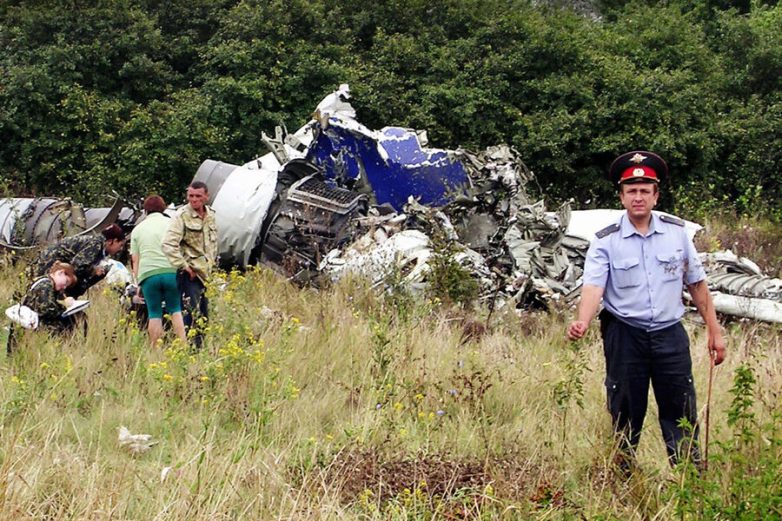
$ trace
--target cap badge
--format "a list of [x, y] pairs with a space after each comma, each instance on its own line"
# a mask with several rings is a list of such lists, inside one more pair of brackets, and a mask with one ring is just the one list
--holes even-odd
[[[639, 153], [635, 153], [629, 160], [632, 162], [636, 164], [640, 164], [641, 163], [647, 159], [647, 156], [645, 156]], [[640, 175], [635, 172], [634, 171], [634, 175]]]
[[643, 177], [645, 173], [643, 169], [641, 168], [635, 168], [632, 173], [633, 176], [636, 177]]

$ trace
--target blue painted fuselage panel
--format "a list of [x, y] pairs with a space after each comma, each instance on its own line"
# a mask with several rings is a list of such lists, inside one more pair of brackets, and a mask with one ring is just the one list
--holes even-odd
[[309, 147], [306, 159], [322, 169], [327, 181], [339, 186], [350, 187], [358, 180], [363, 177], [371, 187], [378, 204], [390, 203], [396, 210], [401, 211], [409, 196], [414, 196], [424, 205], [437, 206], [445, 204], [464, 187], [469, 185], [469, 178], [463, 164], [458, 160], [450, 157], [446, 151], [435, 149], [422, 149], [415, 134], [403, 128], [387, 127], [370, 135], [333, 124], [317, 133], [317, 137]]

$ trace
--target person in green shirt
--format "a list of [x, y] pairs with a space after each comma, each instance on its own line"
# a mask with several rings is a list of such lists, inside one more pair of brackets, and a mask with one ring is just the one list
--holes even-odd
[[187, 342], [175, 269], [162, 251], [162, 241], [171, 221], [164, 213], [166, 206], [165, 202], [159, 195], [150, 195], [144, 202], [143, 207], [146, 214], [146, 218], [133, 229], [131, 236], [131, 257], [133, 274], [138, 282], [148, 310], [148, 332], [152, 346], [156, 346], [163, 333], [162, 320], [164, 302], [166, 310], [170, 315], [174, 331], [183, 342]]

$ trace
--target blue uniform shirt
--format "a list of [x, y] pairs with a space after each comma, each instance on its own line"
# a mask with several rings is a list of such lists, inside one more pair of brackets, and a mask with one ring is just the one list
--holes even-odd
[[678, 322], [684, 313], [682, 298], [683, 285], [696, 283], [706, 278], [706, 274], [691, 239], [687, 235], [684, 227], [661, 220], [657, 213], [653, 212], [648, 232], [645, 236], [638, 233], [625, 212], [619, 222], [619, 230], [591, 242], [585, 261], [583, 284], [604, 288], [603, 301], [605, 308], [619, 319], [634, 327], [649, 331], [662, 329]]

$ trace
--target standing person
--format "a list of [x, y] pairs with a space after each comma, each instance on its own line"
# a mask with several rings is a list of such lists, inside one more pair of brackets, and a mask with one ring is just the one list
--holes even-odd
[[[599, 231], [590, 245], [585, 262], [582, 291], [576, 319], [568, 327], [567, 333], [570, 340], [582, 339], [602, 300], [604, 308], [599, 317], [606, 361], [607, 402], [615, 430], [620, 437], [619, 465], [625, 472], [631, 468], [646, 414], [649, 385], [651, 381], [659, 412], [659, 420], [669, 460], [673, 465], [688, 454], [698, 464], [697, 435], [697, 413], [688, 336], [680, 321], [683, 314], [682, 291], [685, 284], [706, 326], [709, 352], [713, 363], [718, 365], [725, 359], [725, 345], [706, 280], [706, 275], [691, 239], [687, 236], [682, 219], [651, 211], [657, 203], [659, 194], [658, 182], [669, 173], [666, 164], [658, 155], [644, 151], [634, 151], [618, 156], [609, 169], [609, 177], [618, 184], [620, 201], [626, 211], [617, 222]], [[694, 429], [691, 439], [681, 422], [684, 418]]]
[[181, 301], [176, 278], [176, 271], [162, 250], [162, 241], [171, 221], [163, 213], [166, 207], [165, 201], [159, 195], [151, 195], [144, 200], [143, 207], [147, 217], [133, 229], [131, 236], [131, 258], [133, 274], [138, 282], [145, 300], [148, 314], [148, 329], [151, 345], [156, 346], [163, 333], [162, 319], [164, 301], [176, 334], [183, 342], [187, 343], [181, 307]]
[[[199, 181], [193, 181], [187, 189], [188, 204], [179, 209], [173, 218], [163, 240], [162, 249], [170, 262], [177, 270], [177, 282], [182, 298], [182, 305], [184, 312], [184, 322], [188, 329], [198, 326], [198, 318], [208, 319], [208, 302], [205, 292], [205, 285], [217, 261], [217, 229], [214, 212], [207, 204], [209, 196], [206, 184]], [[196, 349], [202, 346], [202, 334], [197, 332], [194, 338]]]
[[67, 288], [67, 296], [78, 297], [85, 293], [89, 288], [105, 277], [107, 271], [99, 264], [109, 256], [116, 256], [126, 245], [126, 235], [118, 224], [113, 224], [103, 230], [100, 235], [86, 235], [67, 237], [43, 250], [29, 269], [28, 275], [34, 280], [47, 274], [51, 266], [57, 261], [70, 264], [73, 268], [78, 279], [78, 283]]

